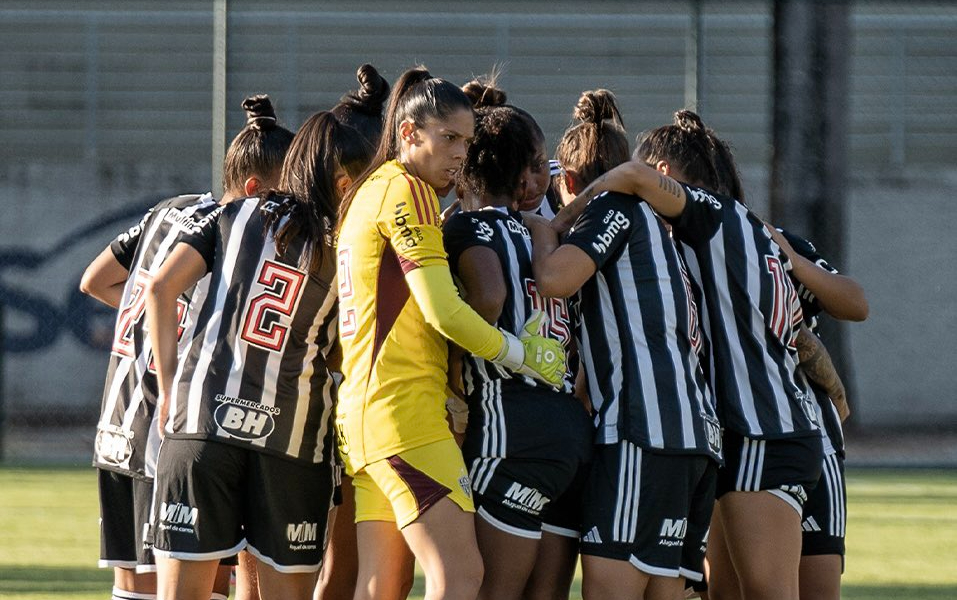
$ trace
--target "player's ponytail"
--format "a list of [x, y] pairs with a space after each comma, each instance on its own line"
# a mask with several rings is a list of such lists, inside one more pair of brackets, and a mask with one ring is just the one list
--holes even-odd
[[743, 190], [730, 147], [705, 126], [699, 115], [689, 110], [680, 110], [675, 113], [673, 124], [660, 127], [643, 134], [639, 138], [634, 157], [652, 166], [664, 160], [685, 175], [688, 182], [743, 201]]
[[266, 216], [266, 228], [273, 232], [277, 253], [282, 255], [299, 236], [306, 238], [299, 267], [316, 273], [320, 268], [325, 250], [332, 245], [332, 233], [335, 227], [340, 195], [336, 182], [336, 174], [342, 170], [352, 178], [358, 177], [371, 158], [373, 148], [365, 137], [352, 127], [339, 122], [332, 112], [323, 111], [314, 114], [305, 121], [293, 140], [280, 174], [279, 191], [270, 193], [267, 199], [291, 198], [292, 202], [267, 203], [272, 209]]
[[446, 80], [433, 77], [425, 67], [417, 66], [404, 72], [393, 85], [384, 120], [382, 134], [376, 153], [368, 167], [355, 181], [340, 206], [338, 223], [341, 223], [358, 189], [370, 175], [387, 161], [397, 158], [399, 151], [399, 127], [403, 121], [409, 121], [421, 127], [431, 120], [442, 120], [458, 110], [472, 110], [471, 102], [461, 89]]
[[341, 123], [351, 126], [365, 136], [373, 146], [377, 145], [381, 137], [383, 122], [383, 109], [389, 94], [390, 87], [388, 83], [379, 73], [373, 65], [367, 63], [360, 66], [357, 71], [356, 77], [359, 84], [359, 88], [344, 95], [336, 106], [331, 111]]
[[581, 186], [587, 185], [603, 173], [628, 160], [629, 154], [628, 142], [622, 123], [620, 111], [613, 93], [607, 90], [584, 91], [577, 103], [573, 114], [578, 123], [567, 130], [557, 148], [556, 155], [562, 167], [577, 174]]
[[268, 177], [280, 167], [293, 138], [293, 133], [280, 125], [270, 99], [267, 95], [258, 95], [245, 98], [242, 105], [247, 117], [244, 127], [231, 143], [225, 156], [223, 170], [223, 185], [225, 190], [241, 191], [247, 178], [253, 175]]
[[485, 107], [504, 106], [507, 102], [507, 94], [497, 86], [497, 80], [500, 73], [494, 68], [491, 73], [473, 79], [462, 86], [462, 90], [469, 99], [476, 110]]

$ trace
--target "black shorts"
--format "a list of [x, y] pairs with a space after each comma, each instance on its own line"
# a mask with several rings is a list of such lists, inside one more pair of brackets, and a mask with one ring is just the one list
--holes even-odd
[[646, 451], [626, 440], [618, 443], [598, 446], [593, 457], [589, 478], [585, 488], [581, 554], [628, 561], [639, 570], [652, 576], [683, 577], [693, 581], [702, 580], [707, 539], [713, 507], [718, 464], [708, 457], [696, 455], [662, 454]]
[[818, 484], [808, 496], [808, 500], [803, 507], [802, 530], [802, 555], [845, 555], [846, 495], [846, 487], [844, 475], [844, 460], [839, 453], [833, 453], [825, 458], [822, 473]]
[[305, 464], [245, 448], [207, 440], [165, 439], [161, 448], [158, 461], [152, 525], [155, 554], [182, 560], [208, 560], [228, 557], [245, 548], [258, 559], [281, 572], [313, 572], [319, 570], [326, 540], [327, 522], [333, 488], [333, 468], [327, 464]]
[[581, 465], [578, 472], [572, 482], [560, 496], [546, 506], [542, 516], [542, 531], [564, 537], [579, 539], [581, 535], [583, 500], [583, 495], [590, 467], [590, 462]]
[[730, 491], [759, 491], [766, 490], [786, 501], [800, 514], [809, 492], [814, 489], [820, 477], [823, 458], [823, 445], [820, 435], [803, 437], [768, 440], [752, 439], [726, 429], [723, 438], [725, 465], [718, 470], [717, 499]]
[[144, 536], [150, 520], [150, 511], [153, 487], [152, 482], [104, 469], [98, 469], [98, 480], [100, 507], [100, 558], [98, 563], [101, 568], [117, 567], [142, 571], [155, 571], [155, 565], [151, 551], [144, 543]]
[[478, 393], [469, 398], [470, 416], [463, 453], [472, 483], [473, 497], [477, 514], [496, 528], [520, 537], [540, 540], [545, 510], [567, 490], [590, 457], [593, 434], [590, 418], [577, 400], [570, 395], [514, 383], [506, 382], [504, 394], [500, 380], [486, 383]]

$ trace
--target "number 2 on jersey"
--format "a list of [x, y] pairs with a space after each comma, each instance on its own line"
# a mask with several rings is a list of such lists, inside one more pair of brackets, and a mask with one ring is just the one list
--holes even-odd
[[273, 261], [265, 260], [256, 283], [265, 289], [250, 300], [244, 316], [241, 338], [249, 344], [274, 352], [282, 352], [285, 344], [290, 324], [289, 319], [297, 306], [305, 280], [305, 274], [288, 266]]

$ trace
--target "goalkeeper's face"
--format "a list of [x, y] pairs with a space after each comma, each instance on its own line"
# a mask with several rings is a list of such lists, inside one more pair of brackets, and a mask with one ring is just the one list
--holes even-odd
[[471, 109], [460, 109], [441, 119], [429, 119], [422, 125], [417, 125], [408, 121], [403, 121], [399, 128], [401, 144], [400, 160], [409, 171], [436, 189], [446, 188], [452, 181], [460, 169], [466, 155], [466, 151], [474, 132], [474, 117]]

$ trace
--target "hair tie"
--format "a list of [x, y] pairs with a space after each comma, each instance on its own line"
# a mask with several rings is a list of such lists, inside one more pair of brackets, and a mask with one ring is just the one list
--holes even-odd
[[254, 121], [262, 119], [269, 120], [277, 123], [277, 118], [269, 116], [252, 116], [247, 119], [247, 125], [252, 124]]

